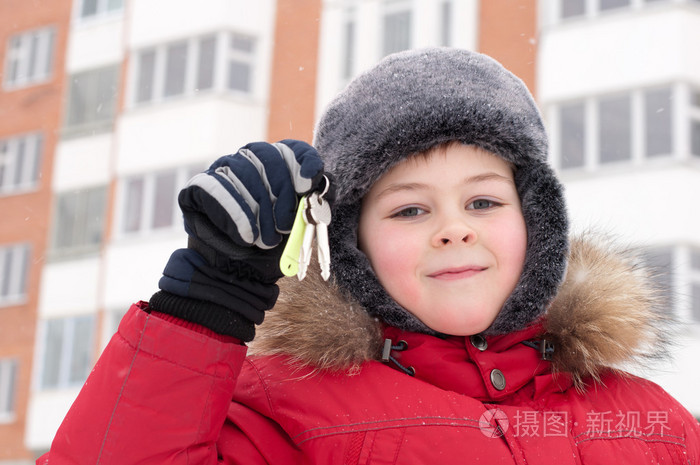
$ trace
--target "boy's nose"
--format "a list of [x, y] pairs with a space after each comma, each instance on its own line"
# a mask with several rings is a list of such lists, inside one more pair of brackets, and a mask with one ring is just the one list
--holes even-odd
[[445, 224], [433, 237], [432, 243], [436, 247], [445, 246], [450, 244], [471, 243], [476, 240], [476, 231], [463, 221], [455, 221]]

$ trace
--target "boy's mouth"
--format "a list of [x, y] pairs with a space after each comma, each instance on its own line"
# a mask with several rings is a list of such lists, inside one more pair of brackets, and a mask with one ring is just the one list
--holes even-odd
[[483, 271], [487, 269], [486, 267], [476, 266], [466, 266], [464, 267], [459, 267], [442, 269], [428, 275], [431, 279], [432, 278], [443, 280], [455, 280], [468, 278], [474, 276]]

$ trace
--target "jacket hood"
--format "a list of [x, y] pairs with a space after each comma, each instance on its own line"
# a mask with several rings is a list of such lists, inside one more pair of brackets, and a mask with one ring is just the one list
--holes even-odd
[[[556, 296], [551, 302], [543, 319], [537, 323], [539, 338], [554, 344], [550, 370], [570, 374], [576, 387], [583, 387], [588, 380], [599, 381], [603, 371], [628, 369], [635, 365], [645, 367], [651, 361], [667, 357], [673, 317], [664, 309], [660, 291], [653, 284], [649, 270], [641, 266], [631, 249], [622, 249], [603, 239], [587, 234], [572, 239], [566, 276]], [[287, 278], [280, 282], [280, 297], [276, 306], [268, 312], [250, 349], [252, 355], [288, 355], [293, 363], [313, 366], [319, 371], [341, 371], [356, 372], [364, 361], [381, 359], [385, 324], [374, 317], [335, 284], [321, 280], [315, 263], [305, 280], [300, 282], [295, 278]], [[532, 339], [532, 327], [521, 331], [523, 340]]]

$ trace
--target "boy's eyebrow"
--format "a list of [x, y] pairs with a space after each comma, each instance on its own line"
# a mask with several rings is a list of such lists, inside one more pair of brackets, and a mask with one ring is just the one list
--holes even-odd
[[[422, 183], [395, 183], [388, 186], [376, 196], [377, 199], [396, 192], [419, 190], [429, 190], [433, 188], [430, 185]], [[510, 184], [515, 184], [513, 179], [494, 172], [487, 172], [465, 178], [464, 180], [464, 184], [478, 183], [488, 181], [495, 181], [506, 182]]]
[[514, 181], [512, 177], [507, 177], [494, 172], [487, 172], [470, 177], [465, 180], [465, 183], [471, 183], [487, 181], [494, 180], [507, 182], [514, 185]]

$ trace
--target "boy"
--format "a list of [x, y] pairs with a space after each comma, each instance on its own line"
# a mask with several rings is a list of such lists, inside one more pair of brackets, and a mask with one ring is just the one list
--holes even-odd
[[[58, 432], [51, 451], [37, 463], [462, 463], [700, 463], [700, 427], [690, 414], [658, 386], [614, 369], [656, 343], [665, 318], [654, 306], [653, 290], [620, 255], [579, 240], [568, 246], [566, 214], [561, 187], [546, 162], [546, 136], [537, 108], [523, 84], [490, 58], [464, 50], [432, 49], [394, 54], [357, 79], [331, 104], [319, 122], [315, 143], [323, 163], [312, 147], [298, 141], [250, 144], [191, 180], [179, 197], [189, 236], [189, 247], [175, 252], [166, 266], [158, 294], [130, 308]], [[288, 281], [278, 302], [279, 259], [301, 194], [324, 189], [324, 171], [336, 177], [335, 187], [325, 197], [335, 205], [329, 229], [332, 279], [326, 284], [313, 268], [304, 282]], [[256, 337], [253, 329], [274, 304]], [[252, 356], [241, 343], [254, 339]]]

